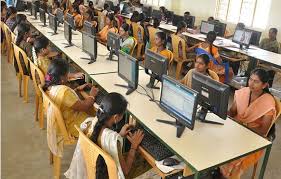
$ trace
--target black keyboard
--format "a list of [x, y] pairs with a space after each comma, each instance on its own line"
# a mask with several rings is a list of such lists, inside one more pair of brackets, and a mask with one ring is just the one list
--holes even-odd
[[[100, 105], [100, 104], [102, 100], [105, 95], [103, 92], [99, 91], [95, 99], [96, 100], [95, 103], [99, 105]], [[84, 90], [85, 92], [89, 94], [91, 89], [90, 87], [88, 88], [87, 86]]]
[[142, 127], [139, 126], [135, 128], [143, 130], [144, 134], [144, 137], [140, 145], [157, 161], [160, 161], [166, 158], [170, 157], [174, 155], [168, 148], [157, 139], [153, 136], [147, 131], [142, 128]]

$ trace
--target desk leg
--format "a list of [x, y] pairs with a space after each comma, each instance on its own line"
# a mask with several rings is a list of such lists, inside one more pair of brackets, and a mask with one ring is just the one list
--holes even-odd
[[268, 161], [270, 155], [272, 144], [270, 145], [266, 148], [266, 151], [262, 165], [259, 177], [259, 179], [263, 179], [264, 177], [264, 175]]

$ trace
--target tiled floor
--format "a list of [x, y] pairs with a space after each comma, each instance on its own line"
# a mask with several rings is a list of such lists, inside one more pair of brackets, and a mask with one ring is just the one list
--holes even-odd
[[[34, 112], [35, 108], [34, 101], [34, 93], [32, 83], [31, 81], [29, 85], [29, 98], [30, 100], [28, 104], [23, 103], [23, 99], [18, 97], [18, 87], [17, 82], [12, 65], [8, 65], [5, 57], [1, 56], [1, 72], [2, 76], [1, 83], [1, 100], [2, 104], [1, 108], [2, 112], [1, 114], [2, 124], [1, 132], [2, 160], [2, 179], [52, 179], [52, 168], [49, 164], [48, 153], [49, 155], [46, 138], [46, 130], [40, 130], [37, 122], [34, 121]], [[281, 175], [281, 136], [280, 138], [281, 125], [280, 120], [277, 125], [277, 138], [273, 146], [272, 151], [266, 173], [265, 179], [279, 179]], [[67, 169], [70, 163], [74, 149], [74, 147], [68, 147], [67, 146], [62, 165], [62, 173]], [[146, 179], [151, 178], [159, 178], [153, 172], [149, 172], [138, 178]], [[251, 176], [247, 174], [242, 179], [247, 179]]]

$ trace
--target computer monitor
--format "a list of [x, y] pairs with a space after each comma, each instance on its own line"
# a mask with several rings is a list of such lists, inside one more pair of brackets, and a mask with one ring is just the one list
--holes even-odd
[[252, 34], [252, 31], [245, 29], [236, 29], [233, 37], [232, 41], [239, 44], [240, 45], [240, 49], [243, 49], [243, 46], [246, 46], [246, 48], [249, 48], [251, 38]]
[[66, 20], [65, 21], [70, 25], [73, 30], [77, 30], [76, 29], [74, 18], [70, 13], [67, 13], [66, 18]]
[[150, 80], [148, 84], [147, 83], [147, 87], [152, 88], [158, 89], [158, 88], [154, 86], [154, 84], [155, 80], [162, 81], [162, 76], [167, 74], [168, 64], [168, 59], [165, 57], [148, 49], [147, 49], [145, 53], [145, 71], [149, 76], [150, 74]]
[[108, 0], [106, 0], [104, 4], [108, 4], [109, 5], [109, 9], [113, 11], [114, 9], [114, 5], [112, 1]]
[[128, 88], [128, 90], [126, 93], [127, 96], [137, 89], [138, 85], [138, 81], [139, 69], [138, 60], [131, 56], [120, 50], [119, 52], [118, 69], [118, 76], [124, 80], [129, 84], [127, 85], [114, 84], [116, 85], [116, 86]]
[[262, 34], [262, 32], [257, 31], [249, 29], [246, 29], [252, 31], [252, 35], [250, 40], [250, 44], [255, 46], [259, 46], [260, 39]]
[[32, 14], [37, 21], [37, 13], [39, 9], [37, 5], [33, 3], [31, 7], [32, 10]]
[[162, 18], [162, 15], [160, 10], [157, 10], [153, 9], [152, 12], [152, 17], [155, 18], [159, 19], [161, 22]]
[[164, 74], [163, 78], [160, 98], [160, 102], [159, 102], [161, 109], [162, 109], [167, 113], [176, 119], [176, 122], [167, 121], [161, 120], [158, 119], [157, 121], [169, 124], [175, 125], [177, 128], [177, 137], [181, 136], [185, 128], [186, 127], [192, 130], [193, 130], [196, 116], [197, 106], [198, 93], [195, 91], [181, 84], [180, 82], [165, 75]]
[[64, 20], [64, 13], [62, 9], [58, 8], [57, 11], [56, 15], [58, 23], [59, 23], [63, 24]]
[[179, 15], [174, 15], [173, 17], [172, 24], [173, 26], [177, 26], [179, 22], [184, 21], [184, 17]]
[[227, 85], [214, 80], [207, 76], [203, 74], [194, 71], [192, 75], [192, 89], [198, 92], [198, 104], [202, 107], [200, 111], [198, 112], [197, 117], [199, 120], [206, 123], [220, 124], [222, 124], [214, 121], [209, 121], [205, 119], [206, 116], [209, 110], [221, 118], [225, 120], [227, 117], [228, 106], [228, 102], [230, 94], [230, 87]]
[[189, 16], [184, 18], [184, 22], [187, 24], [187, 28], [189, 28], [193, 29], [194, 28], [195, 20], [195, 16]]
[[39, 9], [40, 21], [42, 22], [44, 27], [46, 26], [46, 14], [44, 9], [40, 8]]
[[90, 59], [86, 58], [80, 58], [82, 59], [86, 59], [91, 61], [87, 64], [90, 64], [96, 61], [97, 55], [97, 41], [96, 37], [84, 32], [82, 32], [82, 50], [87, 53], [90, 57]]
[[219, 22], [214, 22], [215, 26], [214, 31], [216, 32], [217, 36], [224, 37], [225, 35], [226, 28], [227, 24]]
[[120, 35], [116, 33], [113, 32], [109, 32], [107, 38], [107, 46], [110, 52], [109, 59], [110, 60], [112, 60], [113, 54], [114, 54], [118, 56], [118, 55], [120, 48]]
[[201, 23], [200, 30], [201, 35], [202, 34], [206, 34], [211, 31], [214, 31], [215, 29], [215, 25], [212, 23], [206, 21], [202, 21]]
[[146, 15], [145, 16], [150, 18], [151, 16], [152, 18], [152, 7], [150, 6], [143, 6], [142, 9], [142, 13]]
[[58, 24], [56, 16], [50, 13], [48, 17], [49, 17], [49, 27], [54, 31], [53, 34], [57, 34], [57, 22]]
[[85, 21], [83, 26], [83, 30], [84, 32], [94, 36], [96, 35], [96, 29], [92, 24], [91, 22], [87, 21]]
[[68, 24], [65, 20], [64, 22], [64, 36], [68, 43], [66, 47], [68, 47], [72, 46], [72, 41], [71, 43], [72, 39], [72, 29], [70, 25], [71, 24]]

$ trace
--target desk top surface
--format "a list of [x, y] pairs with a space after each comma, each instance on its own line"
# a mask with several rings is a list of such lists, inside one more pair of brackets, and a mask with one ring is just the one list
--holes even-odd
[[[228, 118], [226, 121], [222, 120], [215, 115], [210, 113], [207, 115], [207, 119], [223, 122], [224, 126], [207, 124], [196, 121], [195, 124], [194, 131], [186, 128], [180, 139], [176, 137], [176, 127], [157, 122], [156, 119], [162, 119], [171, 121], [175, 120], [166, 113], [161, 110], [158, 105], [150, 101], [148, 97], [140, 94], [136, 91], [129, 95], [125, 95], [127, 89], [115, 86], [116, 83], [126, 85], [125, 81], [123, 80], [116, 74], [110, 74], [91, 76], [94, 80], [108, 92], [117, 92], [125, 96], [129, 103], [128, 110], [155, 135], [173, 151], [187, 162], [193, 166], [196, 170], [201, 171], [208, 168], [225, 162], [261, 148], [271, 144], [270, 142]], [[139, 76], [139, 84], [141, 85], [149, 91], [151, 91], [144, 86], [149, 82], [149, 77], [144, 71], [140, 71]], [[156, 99], [159, 100], [160, 90], [153, 90]], [[146, 93], [142, 88], [138, 87], [138, 91], [142, 93]]]

